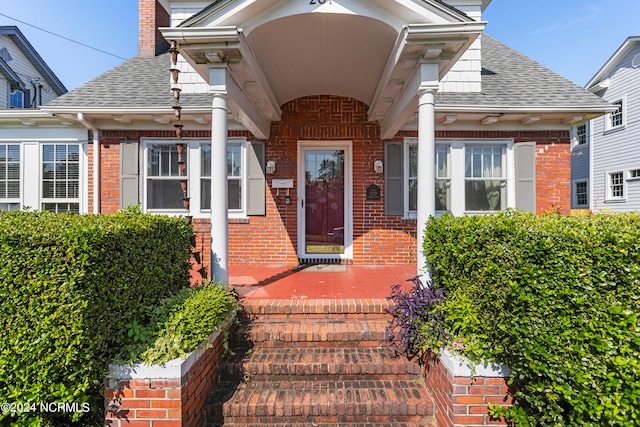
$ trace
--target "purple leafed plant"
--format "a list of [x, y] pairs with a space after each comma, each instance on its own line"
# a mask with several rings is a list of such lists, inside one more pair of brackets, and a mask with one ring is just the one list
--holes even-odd
[[441, 288], [437, 288], [429, 281], [425, 287], [419, 277], [415, 277], [409, 280], [413, 283], [412, 289], [403, 292], [401, 284], [393, 285], [391, 295], [387, 298], [395, 303], [387, 310], [393, 317], [386, 329], [386, 337], [398, 353], [404, 354], [410, 359], [417, 356], [420, 361], [430, 352], [436, 352], [451, 336], [444, 330], [445, 322], [445, 317], [440, 307], [445, 298], [445, 291]]

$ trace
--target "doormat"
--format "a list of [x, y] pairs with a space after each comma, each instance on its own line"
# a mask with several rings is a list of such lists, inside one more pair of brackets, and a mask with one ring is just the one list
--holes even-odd
[[344, 264], [301, 264], [296, 267], [295, 271], [306, 272], [346, 272], [347, 266]]

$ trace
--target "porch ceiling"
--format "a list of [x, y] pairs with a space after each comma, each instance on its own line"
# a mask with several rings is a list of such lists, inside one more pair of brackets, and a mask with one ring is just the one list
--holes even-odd
[[329, 94], [355, 98], [370, 105], [388, 59], [392, 51], [398, 35], [393, 28], [381, 22], [366, 17], [350, 15], [309, 14], [283, 18], [269, 22], [253, 30], [247, 38], [264, 72], [279, 105], [300, 97], [319, 94]]

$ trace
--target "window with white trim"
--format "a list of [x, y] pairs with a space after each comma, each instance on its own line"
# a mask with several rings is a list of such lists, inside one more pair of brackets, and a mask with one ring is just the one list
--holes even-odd
[[606, 117], [608, 118], [607, 125], [607, 129], [613, 129], [621, 127], [624, 125], [624, 103], [622, 99], [610, 103], [617, 106], [617, 110], [611, 113]]
[[588, 206], [588, 185], [587, 181], [578, 181], [574, 183], [574, 205], [577, 207], [583, 207]]
[[[450, 195], [449, 156], [449, 147], [445, 145], [438, 145], [435, 149], [435, 205], [437, 211], [448, 211], [450, 204]], [[418, 148], [416, 142], [410, 142], [405, 145], [405, 162], [408, 166], [405, 180], [406, 182], [405, 212], [409, 212], [407, 216], [415, 216], [417, 209], [418, 185]]]
[[498, 211], [506, 208], [506, 180], [504, 165], [504, 148], [500, 146], [467, 146], [465, 149], [465, 211]]
[[631, 180], [636, 180], [640, 179], [640, 169], [633, 169], [628, 171], [628, 179]]
[[[243, 213], [245, 204], [243, 191], [245, 178], [244, 166], [245, 150], [243, 141], [229, 141], [227, 152], [227, 169], [228, 191], [228, 204], [229, 212]], [[201, 200], [201, 208], [206, 211], [211, 209], [211, 143], [202, 143], [200, 147], [201, 174], [200, 178], [201, 186], [200, 194]]]
[[9, 143], [7, 144], [0, 144], [0, 210], [10, 211], [20, 209], [21, 183], [20, 176], [21, 154], [20, 144]]
[[[508, 183], [507, 154], [511, 145], [506, 142], [488, 142], [484, 144], [477, 141], [457, 142], [441, 141], [436, 143], [435, 152], [435, 187], [434, 192], [436, 212], [450, 212], [457, 215], [503, 210], [513, 205], [508, 195]], [[415, 141], [407, 140], [404, 144], [404, 207], [405, 217], [415, 218], [417, 214], [418, 183], [417, 174], [418, 163], [417, 156], [418, 147]]]
[[[184, 214], [186, 209], [183, 200], [185, 191], [189, 199], [189, 214], [197, 216], [211, 210], [211, 140], [181, 140], [185, 146], [182, 160], [178, 161], [177, 140], [144, 140], [146, 176], [144, 182], [144, 209], [159, 212], [172, 212]], [[228, 140], [227, 161], [229, 216], [246, 216], [246, 170], [245, 165], [247, 140], [242, 139]]]
[[65, 142], [46, 142], [44, 137], [42, 142], [14, 142], [0, 143], [0, 211], [15, 210], [26, 208], [33, 210], [45, 210], [57, 213], [67, 212], [76, 213], [85, 212], [87, 196], [82, 177], [86, 167], [86, 144], [73, 141]]
[[449, 173], [449, 146], [438, 145], [435, 149], [435, 201], [436, 211], [446, 211], [450, 209], [450, 183], [451, 179]]
[[607, 191], [607, 195], [609, 200], [623, 200], [625, 196], [624, 181], [624, 175], [622, 171], [612, 172], [608, 173]]
[[55, 143], [57, 144], [42, 144], [41, 209], [57, 213], [64, 212], [80, 213], [80, 144]]
[[578, 145], [583, 145], [587, 143], [587, 125], [586, 123], [582, 125], [580, 125], [575, 127], [575, 131], [576, 143]]

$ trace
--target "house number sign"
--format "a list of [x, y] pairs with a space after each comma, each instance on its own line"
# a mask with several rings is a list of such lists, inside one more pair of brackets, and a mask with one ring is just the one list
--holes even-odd
[[308, 4], [313, 5], [320, 4], [320, 5], [324, 4], [328, 1], [332, 1], [330, 0], [310, 0], [310, 3]]
[[381, 194], [380, 188], [377, 185], [373, 184], [366, 188], [366, 199], [369, 200], [380, 200]]

